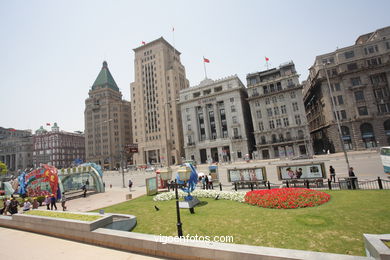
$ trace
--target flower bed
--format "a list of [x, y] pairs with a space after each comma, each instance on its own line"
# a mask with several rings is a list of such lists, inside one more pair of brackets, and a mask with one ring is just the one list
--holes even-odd
[[320, 205], [330, 200], [330, 195], [324, 192], [303, 188], [283, 188], [281, 189], [261, 190], [251, 191], [246, 194], [244, 199], [246, 203], [266, 208], [279, 208], [288, 209], [308, 207], [312, 207]]
[[[244, 202], [244, 197], [246, 193], [246, 192], [221, 191], [215, 190], [196, 190], [191, 193], [192, 196], [200, 198], [214, 198], [218, 196], [219, 199], [223, 199], [235, 201], [240, 202]], [[163, 201], [175, 199], [175, 192], [164, 192], [166, 193], [161, 193], [157, 195], [152, 199], [155, 201]], [[188, 194], [180, 190], [178, 191], [179, 198], [183, 198], [188, 195]]]

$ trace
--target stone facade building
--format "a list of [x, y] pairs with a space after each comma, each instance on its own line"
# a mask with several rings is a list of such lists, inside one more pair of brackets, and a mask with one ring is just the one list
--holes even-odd
[[162, 37], [158, 39], [134, 49], [135, 55], [134, 65], [135, 71], [135, 80], [131, 85], [131, 92], [133, 119], [133, 134], [134, 142], [138, 144], [138, 153], [134, 155], [134, 162], [137, 164], [159, 164], [170, 165], [179, 163], [184, 156], [182, 126], [180, 110], [177, 104], [180, 90], [188, 88], [189, 84], [186, 78], [185, 67], [181, 64], [180, 57], [181, 54]]
[[89, 96], [85, 101], [85, 109], [84, 113], [85, 123], [85, 138], [86, 156], [87, 160], [101, 165], [105, 168], [113, 169], [120, 167], [121, 163], [131, 163], [131, 157], [125, 151], [125, 147], [132, 143], [131, 114], [131, 102], [122, 99], [122, 94], [119, 89], [108, 68], [107, 62], [103, 61], [103, 66], [98, 76], [92, 86], [89, 92]]
[[[354, 45], [339, 49], [333, 52], [317, 56], [313, 65], [310, 69], [310, 73], [304, 87], [304, 101], [315, 153], [322, 153], [328, 150], [338, 152], [342, 151], [342, 143], [347, 150], [360, 150], [379, 146], [390, 145], [390, 91], [389, 87], [390, 77], [390, 26], [358, 37]], [[340, 119], [342, 139], [340, 139], [336, 122], [336, 115]], [[331, 97], [332, 97], [336, 108], [333, 110]], [[330, 84], [328, 87], [327, 74]]]
[[187, 160], [194, 160], [199, 163], [204, 163], [212, 161], [219, 162], [223, 162], [240, 160], [247, 154], [251, 153], [250, 147], [252, 147], [252, 129], [249, 108], [246, 98], [247, 98], [246, 88], [237, 76], [233, 76], [217, 80], [205, 79], [199, 85], [180, 91], [180, 102], [182, 121], [182, 126], [185, 139], [184, 142], [185, 155]]
[[34, 167], [39, 167], [40, 164], [48, 164], [60, 169], [62, 168], [71, 167], [74, 161], [77, 160], [85, 161], [85, 139], [83, 134], [60, 131], [57, 123], [55, 123], [49, 132], [42, 127], [37, 130], [33, 136], [33, 161]]
[[0, 127], [0, 161], [6, 164], [9, 171], [14, 172], [18, 170], [24, 170], [33, 167], [33, 155], [33, 146], [32, 135], [31, 130], [18, 130], [10, 128], [6, 128]]
[[256, 150], [255, 157], [259, 159], [266, 159], [284, 157], [292, 157], [312, 155], [312, 151], [310, 143], [310, 139], [303, 102], [302, 93], [302, 86], [299, 82], [299, 76], [295, 70], [295, 66], [293, 62], [289, 62], [278, 67], [264, 71], [253, 73], [247, 75], [248, 99], [251, 111], [255, 138], [256, 142]]

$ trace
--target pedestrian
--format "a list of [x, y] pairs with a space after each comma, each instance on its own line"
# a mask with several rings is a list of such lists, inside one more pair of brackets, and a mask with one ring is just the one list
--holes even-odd
[[12, 214], [10, 215], [18, 213], [18, 201], [15, 199], [11, 197], [11, 201], [9, 207], [9, 212]]
[[211, 174], [209, 174], [208, 177], [208, 181], [209, 189], [213, 189], [213, 180]]
[[335, 172], [335, 168], [334, 170], [333, 166], [330, 166], [329, 170], [330, 174], [330, 180], [332, 181], [333, 178], [333, 182], [337, 182], [335, 180], [335, 174], [336, 176]]
[[23, 211], [25, 212], [30, 210], [31, 206], [31, 204], [29, 200], [27, 199], [25, 199], [25, 201], [23, 205]]
[[66, 202], [66, 199], [65, 192], [62, 192], [61, 203], [61, 205], [63, 209], [63, 211], [65, 211], [67, 207], [65, 206]]
[[50, 210], [50, 199], [48, 195], [45, 195], [45, 198], [44, 203], [47, 207], [47, 210]]
[[205, 186], [205, 178], [204, 174], [201, 178], [202, 184], [203, 189], [207, 188]]
[[55, 210], [57, 210], [56, 201], [55, 195], [53, 194], [52, 193], [50, 200], [50, 207], [52, 211], [54, 206]]
[[349, 177], [356, 177], [353, 171], [353, 167], [350, 167], [349, 170], [349, 174], [348, 172]]
[[205, 182], [206, 190], [208, 190], [209, 186], [209, 180], [207, 175], [205, 175]]
[[132, 183], [131, 179], [129, 179], [129, 183], [128, 184], [130, 192], [131, 192], [131, 189], [133, 185], [133, 181]]
[[7, 200], [5, 197], [3, 200], [3, 207], [4, 208], [0, 209], [0, 215], [4, 215], [2, 214], [6, 215], [5, 212], [6, 214], [7, 204]]
[[82, 187], [83, 193], [83, 197], [85, 198], [86, 197], [87, 189], [85, 183]]
[[36, 197], [34, 197], [32, 205], [32, 209], [38, 209], [39, 205], [39, 204]]
[[88, 190], [89, 186], [89, 179], [87, 179], [86, 182], [86, 187]]

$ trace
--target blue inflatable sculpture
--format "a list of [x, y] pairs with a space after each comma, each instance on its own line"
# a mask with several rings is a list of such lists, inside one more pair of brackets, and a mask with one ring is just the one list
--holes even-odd
[[[187, 186], [183, 186], [181, 189], [188, 194], [185, 198], [186, 201], [188, 201], [192, 200], [193, 197], [190, 194], [191, 192], [195, 190], [197, 182], [198, 182], [198, 174], [196, 169], [193, 165], [189, 163], [185, 163], [184, 165], [189, 168], [191, 169], [190, 179], [187, 182]], [[181, 180], [180, 179], [179, 173], [176, 174], [176, 179], [178, 184], [185, 184], [185, 181]]]

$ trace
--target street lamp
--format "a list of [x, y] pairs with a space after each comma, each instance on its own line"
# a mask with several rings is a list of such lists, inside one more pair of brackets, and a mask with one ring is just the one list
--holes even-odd
[[342, 138], [342, 134], [340, 122], [339, 118], [339, 114], [337, 112], [335, 107], [335, 103], [333, 98], [333, 94], [330, 83], [328, 72], [326, 68], [329, 63], [329, 62], [323, 64], [327, 80], [328, 87], [329, 89], [330, 97], [332, 104], [332, 109], [335, 115], [338, 128], [338, 131], [341, 144], [345, 158], [347, 165], [347, 172], [349, 172], [350, 167], [347, 153], [345, 148], [343, 139]]
[[[177, 225], [178, 237], [183, 237], [182, 225], [180, 217], [179, 199], [178, 194], [178, 188], [179, 184], [177, 183], [177, 179], [175, 179], [175, 187], [176, 205], [177, 221]], [[189, 180], [191, 172], [191, 169], [185, 166], [181, 166], [178, 171], [179, 179], [181, 181], [185, 181]]]

